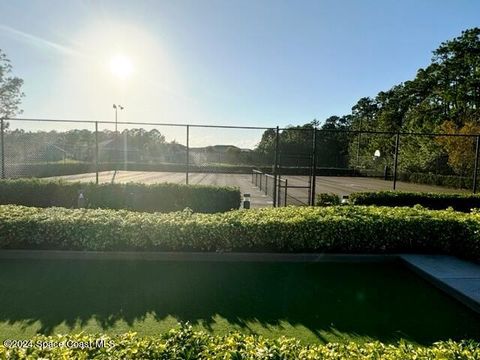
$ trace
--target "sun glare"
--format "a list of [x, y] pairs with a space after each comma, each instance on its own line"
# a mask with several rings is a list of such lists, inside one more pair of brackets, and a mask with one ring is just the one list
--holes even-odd
[[129, 57], [128, 57], [124, 55], [117, 55], [113, 57], [112, 56], [110, 63], [110, 69], [113, 75], [120, 78], [125, 79], [129, 77], [133, 71], [133, 64]]

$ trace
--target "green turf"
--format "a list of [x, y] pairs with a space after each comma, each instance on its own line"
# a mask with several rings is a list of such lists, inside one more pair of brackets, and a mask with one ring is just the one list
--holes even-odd
[[361, 341], [373, 339], [391, 343], [401, 338], [426, 345], [436, 340], [472, 338], [480, 340], [480, 317], [434, 288], [398, 264], [326, 263], [228, 263], [125, 261], [2, 260], [0, 264], [0, 338], [26, 338], [38, 332], [46, 334], [83, 331], [116, 333], [132, 330], [144, 335], [160, 334], [177, 325], [177, 321], [188, 321], [196, 327], [217, 333], [225, 333], [233, 329], [275, 337], [282, 335], [297, 337], [304, 342], [318, 342], [352, 340]]

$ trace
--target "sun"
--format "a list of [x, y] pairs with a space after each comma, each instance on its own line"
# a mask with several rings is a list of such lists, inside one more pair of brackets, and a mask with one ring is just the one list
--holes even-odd
[[112, 57], [110, 61], [110, 70], [112, 74], [119, 78], [124, 79], [128, 78], [132, 73], [134, 69], [133, 64], [130, 58], [125, 55], [119, 54]]

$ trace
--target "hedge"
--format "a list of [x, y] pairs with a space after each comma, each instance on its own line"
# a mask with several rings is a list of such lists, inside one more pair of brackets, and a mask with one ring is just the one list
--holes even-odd
[[318, 206], [325, 206], [340, 205], [341, 203], [339, 195], [338, 195], [334, 193], [320, 193], [316, 195], [316, 200], [315, 205]]
[[0, 345], [0, 358], [19, 359], [167, 359], [242, 359], [303, 360], [328, 359], [335, 360], [352, 359], [361, 360], [380, 359], [403, 360], [447, 360], [476, 359], [480, 358], [480, 343], [472, 340], [437, 342], [430, 346], [413, 345], [404, 342], [388, 345], [378, 342], [357, 343], [353, 342], [343, 344], [333, 343], [314, 345], [304, 345], [292, 338], [267, 339], [263, 337], [235, 332], [222, 336], [193, 331], [191, 327], [185, 327], [173, 330], [161, 336], [138, 337], [136, 333], [129, 333], [111, 336], [104, 334], [91, 335], [83, 334], [48, 336], [39, 335], [25, 341], [26, 350], [11, 346]]
[[473, 184], [473, 177], [465, 177], [454, 175], [441, 175], [429, 173], [399, 173], [397, 179], [400, 181], [422, 184], [441, 186], [454, 188], [461, 189], [471, 189]]
[[473, 208], [480, 208], [480, 195], [468, 194], [434, 193], [412, 192], [390, 191], [381, 191], [377, 192], [362, 192], [352, 193], [349, 198], [351, 203], [357, 205], [395, 206], [409, 206], [420, 205], [427, 208], [439, 210], [451, 207], [455, 210], [465, 212], [469, 212]]
[[190, 185], [163, 183], [147, 185], [138, 183], [116, 184], [101, 184], [42, 180], [36, 179], [19, 179], [17, 180], [0, 180], [0, 204], [13, 204], [40, 207], [58, 206], [70, 208], [78, 206], [79, 191], [83, 191], [86, 197], [86, 206], [92, 208], [127, 209], [136, 211], [159, 212], [179, 211], [188, 207], [196, 212], [205, 212], [209, 213], [226, 211], [240, 208], [240, 192], [237, 188], [197, 185]]
[[480, 213], [463, 213], [452, 211], [433, 211], [427, 209], [356, 206], [264, 208], [251, 210], [240, 210], [214, 214], [204, 214], [187, 211], [168, 213], [144, 213], [121, 210], [46, 208], [39, 208], [10, 205], [1, 205], [0, 210], [0, 249], [58, 249], [107, 251], [111, 250], [208, 251], [324, 252], [349, 253], [410, 253], [415, 252], [449, 254], [480, 261]]

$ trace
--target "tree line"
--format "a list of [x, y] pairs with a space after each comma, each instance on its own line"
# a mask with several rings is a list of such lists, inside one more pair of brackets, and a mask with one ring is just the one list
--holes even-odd
[[[444, 42], [435, 50], [430, 64], [425, 68], [419, 69], [414, 79], [408, 80], [389, 89], [378, 93], [375, 97], [362, 97], [352, 108], [351, 113], [341, 116], [331, 116], [318, 128], [322, 130], [340, 130], [462, 134], [480, 134], [480, 27], [464, 30], [460, 36]], [[428, 172], [450, 175], [467, 175], [472, 173], [475, 153], [475, 137], [401, 136], [399, 151], [399, 170], [406, 172]], [[320, 166], [357, 167], [361, 169], [373, 169], [392, 165], [395, 147], [395, 137], [387, 135], [351, 135], [344, 133], [320, 132], [317, 138], [317, 161]], [[280, 134], [280, 150], [285, 153], [308, 153], [312, 148], [312, 135], [300, 130], [307, 128], [312, 130], [319, 123], [315, 120], [302, 126], [291, 126]], [[272, 152], [274, 134], [270, 131], [266, 131], [257, 147], [258, 151], [266, 154]], [[373, 156], [377, 150], [381, 155], [377, 157]]]

